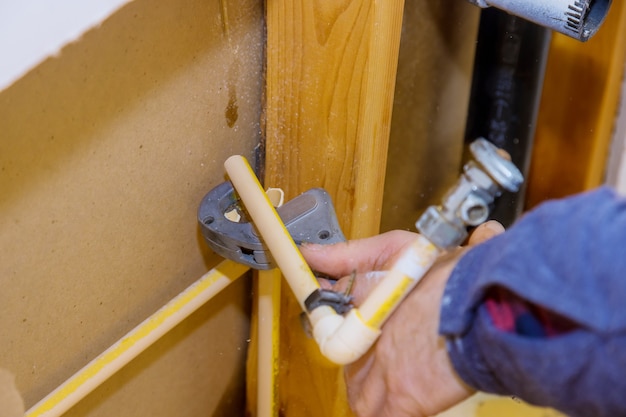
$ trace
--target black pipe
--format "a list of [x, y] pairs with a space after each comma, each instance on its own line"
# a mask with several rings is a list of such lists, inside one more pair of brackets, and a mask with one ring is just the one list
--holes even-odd
[[[513, 162], [527, 179], [538, 111], [547, 60], [551, 31], [537, 25], [494, 8], [482, 9], [480, 20], [465, 138], [468, 144], [478, 137], [483, 137], [509, 153]], [[506, 193], [496, 201], [491, 217], [508, 226], [523, 212], [525, 186], [517, 194]]]

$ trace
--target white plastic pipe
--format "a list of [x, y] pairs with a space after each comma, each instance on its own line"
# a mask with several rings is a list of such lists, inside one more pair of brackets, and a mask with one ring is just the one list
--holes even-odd
[[279, 414], [278, 405], [277, 379], [279, 362], [280, 324], [280, 285], [281, 275], [278, 269], [258, 271], [258, 312], [257, 316], [258, 324], [257, 377], [257, 417], [274, 417]]
[[[258, 270], [257, 275], [257, 294], [257, 336], [258, 340], [257, 351], [257, 417], [273, 417], [278, 416], [279, 412], [278, 406], [279, 402], [277, 387], [277, 380], [279, 369], [280, 317], [281, 274], [279, 268], [269, 270]], [[279, 188], [269, 188], [266, 192], [272, 206], [278, 208], [284, 203], [284, 191]]]
[[[439, 251], [425, 238], [420, 236], [403, 254], [389, 273], [375, 289], [359, 309], [352, 309], [345, 317], [338, 314], [329, 306], [319, 306], [309, 313], [309, 318], [313, 326], [313, 335], [323, 355], [337, 364], [348, 364], [358, 359], [372, 346], [381, 332], [380, 327], [435, 261]], [[237, 155], [229, 157], [225, 164], [226, 170], [234, 187], [273, 257], [289, 284], [303, 311], [307, 311], [304, 301], [315, 291], [320, 288], [318, 283], [255, 175], [245, 158]]]
[[337, 364], [348, 364], [360, 358], [374, 343], [380, 334], [382, 326], [409, 293], [418, 283], [435, 261], [439, 253], [438, 249], [427, 239], [419, 234], [416, 239], [403, 253], [383, 279], [368, 296], [358, 309], [353, 309], [344, 317], [332, 314], [334, 311], [328, 307], [320, 307], [314, 310], [309, 316], [314, 328], [314, 336], [320, 347], [321, 353]]
[[411, 245], [405, 249], [401, 256], [395, 263], [385, 277], [373, 290], [359, 308], [361, 314], [365, 322], [374, 327], [380, 327], [393, 312], [402, 300], [417, 284], [434, 263], [440, 253], [439, 249], [423, 236], [419, 235]]
[[91, 392], [175, 326], [181, 322], [223, 289], [247, 271], [248, 267], [229, 260], [225, 260], [204, 275], [197, 281], [128, 333], [117, 342], [81, 369], [55, 390], [28, 410], [25, 417], [59, 417]]

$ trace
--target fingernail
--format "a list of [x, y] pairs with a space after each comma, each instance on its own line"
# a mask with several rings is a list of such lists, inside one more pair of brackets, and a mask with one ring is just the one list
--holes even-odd
[[318, 251], [322, 249], [324, 245], [307, 242], [302, 242], [300, 245], [300, 247], [305, 249], [308, 251]]
[[503, 226], [503, 225], [496, 221], [491, 220], [483, 224], [483, 228], [484, 227], [494, 232], [499, 233], [505, 230]]

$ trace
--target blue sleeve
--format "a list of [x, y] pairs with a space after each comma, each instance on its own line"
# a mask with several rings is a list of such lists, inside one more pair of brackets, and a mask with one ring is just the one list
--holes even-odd
[[[626, 415], [626, 202], [606, 186], [595, 191], [556, 201], [548, 202], [528, 213], [505, 233], [471, 249], [461, 258], [449, 279], [442, 299], [440, 333], [446, 338], [449, 355], [458, 375], [471, 386], [479, 390], [505, 395], [514, 395], [532, 404], [554, 407], [572, 416], [596, 417]], [[502, 287], [524, 300], [573, 321], [576, 325], [575, 330], [553, 337], [530, 337], [497, 329], [483, 303], [486, 291], [494, 287]]]

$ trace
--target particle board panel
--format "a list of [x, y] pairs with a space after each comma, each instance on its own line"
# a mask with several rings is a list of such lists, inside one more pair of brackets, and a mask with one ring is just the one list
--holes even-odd
[[[259, 140], [262, 88], [263, 6], [257, 1], [139, 0], [131, 2], [54, 57], [49, 58], [0, 93], [0, 280], [3, 288], [0, 294], [0, 365], [13, 373], [28, 408], [220, 261], [202, 242], [196, 222], [196, 208], [205, 193], [224, 179], [222, 161], [236, 152], [251, 157]], [[242, 279], [214, 299], [66, 414], [73, 416], [207, 416], [242, 415], [244, 408], [244, 370], [249, 326], [249, 280]]]
[[15, 377], [7, 370], [0, 368], [0, 407], [3, 417], [23, 417], [25, 411], [23, 401], [19, 392], [15, 384]]

